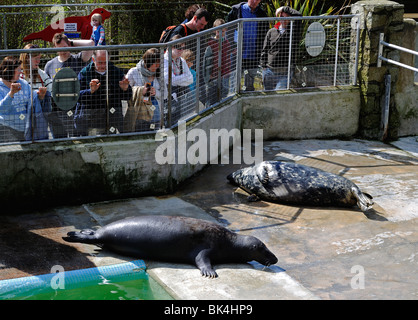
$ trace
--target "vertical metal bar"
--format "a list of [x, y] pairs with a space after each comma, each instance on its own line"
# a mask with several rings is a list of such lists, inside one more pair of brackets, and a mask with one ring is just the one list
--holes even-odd
[[294, 21], [292, 19], [290, 22], [290, 38], [289, 49], [288, 66], [287, 84], [287, 90], [289, 90], [290, 86], [291, 65], [292, 49], [293, 31], [293, 25]]
[[358, 69], [359, 51], [360, 30], [360, 16], [357, 16], [356, 35], [356, 45], [354, 69], [354, 72], [353, 85], [357, 85]]
[[[106, 49], [106, 134], [109, 135], [110, 125], [110, 109], [109, 90], [109, 73], [108, 56], [108, 52]], [[97, 61], [97, 56], [96, 59]]]
[[387, 138], [388, 130], [389, 113], [390, 101], [391, 81], [391, 75], [386, 73], [385, 78], [385, 94], [383, 99], [382, 112], [382, 127], [381, 140], [383, 141]]
[[238, 34], [236, 64], [236, 93], [240, 93], [241, 91], [241, 84], [242, 58], [242, 54], [243, 34], [243, 21], [239, 21], [237, 26], [238, 28], [237, 32]]
[[166, 128], [165, 127], [164, 119], [165, 99], [165, 92], [167, 88], [167, 87], [164, 75], [164, 48], [160, 48], [160, 79], [158, 79], [158, 80], [160, 84], [161, 100], [160, 98], [161, 103], [159, 107], [160, 107], [160, 129]]
[[337, 20], [337, 32], [336, 47], [335, 58], [334, 73], [334, 77], [333, 86], [336, 86], [337, 78], [338, 59], [339, 47], [340, 26], [340, 21], [341, 17], [340, 16]]
[[5, 13], [1, 16], [3, 16], [3, 28], [4, 40], [3, 38], [4, 44], [4, 49], [6, 50], [8, 49], [7, 38], [7, 26], [6, 15]]
[[222, 85], [221, 75], [222, 69], [222, 29], [219, 29], [220, 35], [218, 39], [218, 62], [217, 67], [218, 71], [217, 78], [217, 102], [221, 101], [222, 93], [221, 95]]
[[201, 37], [199, 37], [195, 40], [197, 40], [196, 46], [196, 57], [195, 61], [196, 61], [195, 65], [196, 73], [196, 80], [195, 95], [196, 99], [195, 104], [196, 102], [195, 111], [197, 115], [199, 112], [199, 106], [200, 92], [200, 88], [201, 74], [200, 69], [201, 63], [200, 65], [201, 57]]
[[172, 67], [173, 69], [172, 62], [172, 45], [169, 45], [167, 49], [168, 59], [168, 106], [167, 121], [167, 125], [170, 129], [172, 124], [172, 122], [171, 124], [172, 118]]
[[380, 59], [383, 55], [383, 46], [382, 41], [384, 41], [384, 33], [380, 33], [379, 38], [378, 56], [377, 67], [381, 67], [382, 65], [382, 60]]
[[34, 132], [35, 128], [34, 127], [35, 117], [34, 113], [33, 92], [34, 79], [32, 69], [32, 54], [30, 51], [29, 56], [29, 61], [30, 75], [30, 79], [26, 79], [29, 80], [30, 80], [30, 89], [31, 95], [30, 93], [31, 101], [31, 115], [30, 113], [31, 121], [31, 126], [32, 144], [34, 141]]

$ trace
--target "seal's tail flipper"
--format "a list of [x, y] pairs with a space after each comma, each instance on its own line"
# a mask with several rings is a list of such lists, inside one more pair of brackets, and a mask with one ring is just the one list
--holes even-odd
[[357, 200], [357, 204], [359, 207], [363, 212], [367, 211], [371, 209], [374, 203], [372, 199], [373, 199], [372, 196], [366, 193], [362, 193], [359, 189], [353, 188], [352, 190], [354, 195]]
[[67, 233], [67, 237], [63, 237], [63, 241], [64, 240], [68, 242], [78, 242], [82, 243], [95, 244], [99, 241], [97, 241], [96, 232], [93, 230], [89, 229], [85, 229], [78, 232], [69, 232]]

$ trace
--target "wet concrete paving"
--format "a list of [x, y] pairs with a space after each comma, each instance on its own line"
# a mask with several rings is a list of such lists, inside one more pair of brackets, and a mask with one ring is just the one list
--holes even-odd
[[294, 161], [345, 176], [357, 184], [363, 191], [373, 195], [375, 203], [374, 210], [365, 214], [356, 208], [327, 208], [292, 206], [265, 202], [247, 202], [247, 193], [227, 183], [225, 176], [242, 165], [211, 165], [184, 184], [175, 195], [164, 197], [150, 197], [64, 207], [22, 215], [7, 212], [0, 215], [0, 280], [50, 272], [52, 265], [62, 265], [66, 271], [133, 260], [129, 257], [123, 257], [99, 250], [90, 245], [65, 243], [61, 238], [69, 231], [85, 228], [94, 228], [124, 217], [139, 214], [162, 214], [185, 215], [216, 221], [236, 232], [257, 236], [280, 259], [275, 266], [263, 270], [255, 264], [214, 266], [219, 275], [218, 279], [204, 279], [199, 276], [199, 271], [192, 266], [169, 264], [147, 261], [148, 272], [161, 283], [177, 298], [188, 299], [418, 299], [418, 276], [416, 271], [418, 262], [417, 226], [418, 208], [418, 143], [416, 137], [402, 139], [390, 145], [372, 141], [315, 140], [264, 142], [264, 160]]

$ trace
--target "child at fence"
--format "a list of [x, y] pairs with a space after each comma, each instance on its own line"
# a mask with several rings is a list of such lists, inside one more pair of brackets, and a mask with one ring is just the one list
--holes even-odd
[[51, 96], [44, 86], [33, 94], [33, 99], [31, 96], [31, 89], [28, 83], [24, 80], [20, 79], [21, 69], [21, 62], [17, 57], [9, 56], [4, 58], [0, 66], [0, 142], [9, 142], [36, 139], [48, 139], [48, 124], [42, 111], [50, 112], [51, 106]]
[[[156, 48], [151, 48], [146, 51], [142, 59], [135, 67], [130, 69], [126, 76], [133, 90], [133, 98], [126, 112], [124, 120], [125, 132], [131, 132], [144, 131], [158, 129], [160, 122], [162, 101], [167, 98], [167, 88], [161, 86], [166, 84], [160, 82], [160, 50]], [[163, 91], [165, 96], [162, 97]]]
[[92, 15], [91, 20], [91, 24], [93, 28], [93, 31], [90, 39], [94, 41], [95, 46], [104, 45], [106, 45], [105, 36], [105, 30], [103, 26], [102, 25], [102, 16], [97, 13]]
[[[184, 110], [183, 114], [194, 112], [196, 104], [196, 100], [197, 80], [196, 72], [193, 68], [193, 66], [195, 62], [195, 54], [192, 50], [188, 49], [187, 49], [185, 50], [184, 50], [181, 56], [186, 62], [193, 77], [193, 82], [189, 87], [190, 91], [187, 94], [187, 98], [186, 96], [185, 103], [188, 105], [182, 110]], [[199, 111], [203, 110], [204, 109], [204, 105], [199, 101]]]
[[[231, 69], [231, 46], [229, 42], [226, 38], [226, 28], [221, 30], [217, 30], [214, 37], [208, 40], [208, 48], [205, 52], [204, 69], [208, 73], [205, 78], [208, 89], [208, 99], [209, 105], [212, 105], [228, 95]], [[217, 27], [225, 23], [224, 19], [216, 19], [212, 27]], [[221, 73], [220, 78], [220, 86], [221, 88], [220, 95], [218, 98], [218, 80], [219, 72]], [[221, 66], [219, 69], [219, 44], [221, 41]]]

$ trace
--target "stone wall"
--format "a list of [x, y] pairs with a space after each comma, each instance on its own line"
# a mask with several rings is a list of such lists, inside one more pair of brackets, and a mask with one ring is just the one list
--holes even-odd
[[[382, 99], [385, 91], [384, 80], [385, 74], [391, 74], [391, 93], [389, 115], [389, 129], [386, 139], [395, 140], [401, 135], [417, 134], [418, 118], [418, 94], [417, 87], [413, 82], [413, 74], [401, 69], [395, 65], [383, 63], [381, 67], [377, 67], [379, 40], [380, 34], [384, 33], [386, 42], [403, 47], [414, 48], [416, 25], [410, 22], [404, 22], [403, 16], [404, 12], [404, 6], [393, 1], [379, 0], [369, 0], [367, 1], [358, 1], [352, 5], [352, 13], [361, 15], [360, 22], [360, 46], [358, 75], [361, 92], [361, 107], [359, 123], [359, 134], [365, 138], [378, 139], [382, 136], [381, 120], [382, 116]], [[398, 50], [391, 50], [386, 48], [383, 53], [384, 57], [397, 61], [407, 60], [405, 54], [401, 54]], [[413, 62], [408, 64], [413, 66]]]

